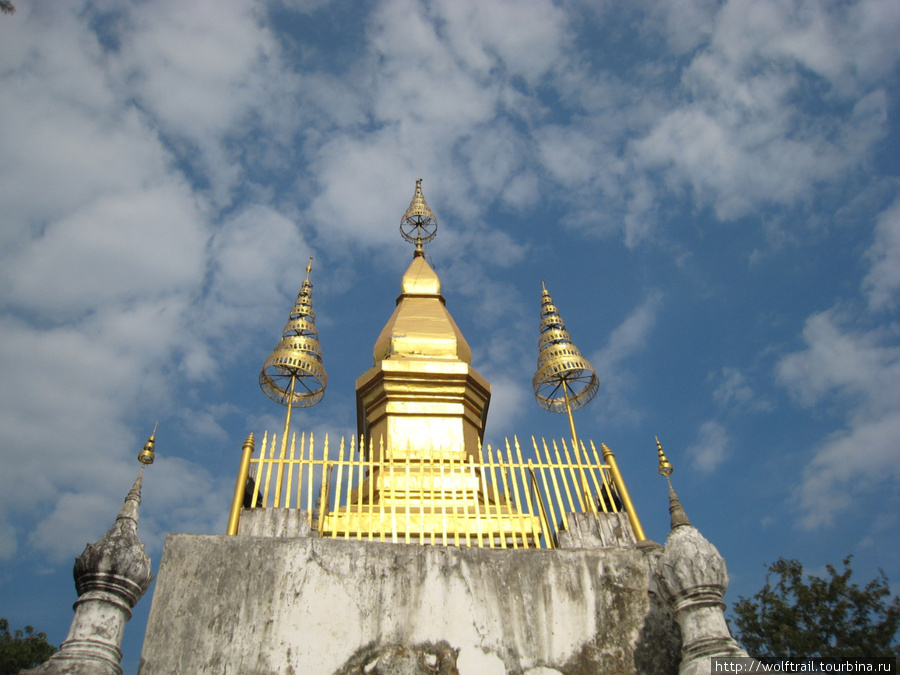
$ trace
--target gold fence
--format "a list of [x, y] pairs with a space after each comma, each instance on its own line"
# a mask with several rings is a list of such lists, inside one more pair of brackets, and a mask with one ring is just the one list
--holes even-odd
[[580, 452], [564, 440], [538, 443], [532, 436], [533, 458], [525, 459], [517, 438], [506, 440], [505, 450], [482, 447], [480, 461], [471, 456], [464, 460], [456, 453], [433, 451], [419, 458], [408, 457], [385, 460], [383, 452], [358, 453], [354, 436], [347, 445], [342, 437], [335, 457], [326, 434], [321, 450], [316, 449], [312, 433], [286, 443], [279, 444], [275, 434], [264, 436], [259, 457], [252, 457], [255, 444], [252, 433], [245, 442], [227, 533], [237, 535], [242, 508], [302, 509], [310, 527], [321, 536], [425, 544], [511, 548], [555, 548], [559, 531], [570, 529], [566, 513], [627, 513], [637, 541], [645, 538], [612, 453], [605, 444], [601, 444], [603, 462], [592, 441], [589, 453], [582, 442]]

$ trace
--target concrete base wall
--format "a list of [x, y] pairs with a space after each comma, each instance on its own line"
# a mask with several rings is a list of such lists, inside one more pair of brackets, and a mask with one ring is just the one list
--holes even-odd
[[302, 673], [306, 675], [457, 673], [463, 675], [629, 673], [673, 674], [678, 672], [680, 641], [677, 625], [655, 592], [651, 573], [658, 552], [620, 549], [508, 550], [406, 545], [331, 539], [169, 534], [165, 544], [142, 654], [140, 674]]

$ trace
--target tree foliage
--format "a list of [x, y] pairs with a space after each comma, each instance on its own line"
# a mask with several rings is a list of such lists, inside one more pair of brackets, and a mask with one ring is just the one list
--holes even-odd
[[740, 597], [733, 607], [739, 640], [752, 657], [899, 657], [900, 647], [895, 640], [900, 624], [900, 598], [891, 596], [887, 577], [882, 573], [862, 588], [851, 582], [852, 570], [850, 566], [852, 555], [843, 560], [843, 571], [839, 573], [831, 564], [826, 566], [828, 579], [806, 574], [806, 582], [800, 561], [782, 558], [768, 567], [765, 587], [750, 599]]
[[4, 14], [11, 14], [15, 13], [16, 9], [11, 0], [0, 0], [0, 11]]
[[9, 621], [5, 618], [0, 618], [0, 675], [17, 675], [21, 669], [32, 668], [45, 661], [58, 650], [46, 641], [46, 635], [42, 632], [35, 632], [33, 627], [27, 625], [24, 630], [16, 630], [11, 634], [9, 627]]

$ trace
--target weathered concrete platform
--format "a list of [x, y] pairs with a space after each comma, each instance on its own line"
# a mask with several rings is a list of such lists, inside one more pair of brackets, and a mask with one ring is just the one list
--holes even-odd
[[166, 539], [142, 654], [140, 675], [301, 673], [306, 675], [458, 672], [462, 675], [619, 673], [665, 675], [678, 672], [680, 640], [677, 626], [655, 590], [654, 574], [659, 550], [620, 549], [512, 550], [424, 546], [299, 537], [290, 538], [169, 534]]

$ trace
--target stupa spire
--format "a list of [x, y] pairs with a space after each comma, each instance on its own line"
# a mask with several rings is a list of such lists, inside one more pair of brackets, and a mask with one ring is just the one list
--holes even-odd
[[681, 661], [678, 671], [680, 675], [700, 675], [715, 671], [714, 660], [739, 658], [749, 661], [747, 652], [740, 647], [731, 635], [723, 613], [725, 606], [723, 599], [728, 586], [728, 577], [725, 561], [714, 546], [691, 524], [672, 486], [670, 478], [673, 468], [663, 451], [662, 446], [657, 437], [659, 473], [666, 477], [669, 486], [671, 526], [663, 552], [657, 562], [657, 575], [659, 591], [680, 627], [682, 640]]
[[87, 544], [81, 555], [76, 558], [73, 572], [78, 599], [74, 605], [75, 613], [68, 635], [58, 651], [47, 661], [34, 669], [22, 672], [32, 675], [122, 675], [121, 661], [122, 655], [121, 647], [125, 625], [132, 615], [131, 611], [147, 590], [152, 581], [151, 562], [137, 533], [143, 471], [152, 462], [156, 427], [138, 457], [142, 465], [138, 476], [126, 497], [113, 525], [99, 541]]

